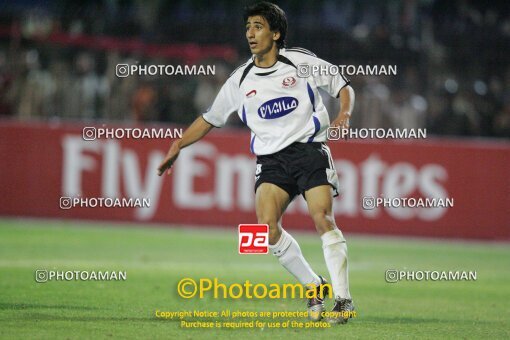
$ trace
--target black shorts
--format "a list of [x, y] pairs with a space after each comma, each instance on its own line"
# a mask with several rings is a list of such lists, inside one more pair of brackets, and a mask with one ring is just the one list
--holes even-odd
[[257, 165], [255, 179], [255, 192], [261, 183], [271, 183], [277, 185], [288, 193], [291, 200], [297, 195], [302, 194], [311, 188], [323, 185], [331, 185], [334, 197], [338, 196], [338, 177], [334, 165], [330, 150], [325, 143], [317, 142], [312, 143], [294, 143], [283, 149], [273, 154], [267, 155], [257, 156]]

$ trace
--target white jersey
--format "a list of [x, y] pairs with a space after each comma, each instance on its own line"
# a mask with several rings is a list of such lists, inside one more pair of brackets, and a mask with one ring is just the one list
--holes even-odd
[[338, 96], [341, 89], [349, 83], [341, 74], [325, 75], [315, 74], [305, 78], [297, 77], [297, 68], [299, 64], [331, 66], [328, 62], [318, 58], [312, 53], [304, 49], [298, 48], [280, 49], [277, 61], [272, 67], [262, 68], [255, 65], [253, 57], [234, 71], [221, 89], [212, 105], [202, 117], [215, 127], [223, 127], [231, 113], [237, 111], [241, 119], [251, 130], [250, 148], [251, 152], [257, 155], [264, 155], [276, 153], [295, 142], [307, 143], [312, 142], [324, 142], [327, 138], [327, 129], [330, 125], [329, 116], [318, 91], [318, 87], [324, 90], [334, 97]]

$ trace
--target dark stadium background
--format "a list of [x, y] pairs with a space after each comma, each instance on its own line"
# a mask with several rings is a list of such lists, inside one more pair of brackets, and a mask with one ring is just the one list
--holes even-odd
[[[249, 58], [249, 51], [245, 40], [242, 10], [249, 1], [21, 1], [13, 2], [3, 1], [0, 8], [0, 56], [1, 82], [0, 115], [14, 119], [155, 121], [189, 123], [208, 106], [217, 89], [232, 70]], [[510, 72], [508, 67], [510, 23], [508, 3], [501, 1], [354, 1], [278, 1], [286, 11], [289, 23], [288, 46], [300, 46], [335, 64], [373, 65], [382, 64], [398, 65], [398, 77], [359, 77], [351, 80], [358, 96], [353, 122], [358, 127], [398, 127], [398, 118], [391, 115], [398, 109], [413, 117], [411, 125], [426, 128], [433, 135], [510, 138], [509, 105]], [[202, 53], [192, 57], [202, 61], [213, 60], [219, 69], [214, 79], [190, 77], [132, 78], [130, 84], [124, 84], [113, 77], [115, 61], [136, 60], [148, 63], [182, 63], [190, 60], [157, 57], [158, 49], [147, 51], [142, 44], [160, 44], [162, 49], [174, 51], [184, 44], [195, 49], [200, 46], [215, 46], [223, 49], [226, 55]], [[70, 105], [80, 90], [64, 85], [88, 79], [94, 90], [86, 103]], [[365, 92], [377, 92], [381, 99], [371, 104], [365, 102]], [[84, 39], [82, 43], [74, 41], [84, 36], [92, 38], [111, 37], [110, 44]]]

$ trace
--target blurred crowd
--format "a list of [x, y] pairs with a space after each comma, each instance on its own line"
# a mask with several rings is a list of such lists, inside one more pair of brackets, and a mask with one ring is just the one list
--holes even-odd
[[[42, 6], [37, 2], [25, 1], [23, 6], [5, 5], [0, 16], [0, 115], [19, 119], [119, 121], [156, 121], [188, 124], [209, 107], [231, 71], [250, 57], [245, 39], [241, 12], [247, 1], [221, 1], [212, 3], [203, 1], [103, 1], [77, 2], [60, 0]], [[286, 10], [289, 21], [288, 45], [308, 48], [320, 57], [338, 65], [397, 65], [397, 76], [350, 76], [356, 94], [356, 104], [351, 125], [361, 127], [427, 128], [429, 134], [467, 136], [510, 137], [510, 24], [509, 5], [503, 2], [411, 0], [395, 1], [324, 0], [311, 2], [277, 1]], [[234, 48], [239, 55], [232, 60], [223, 60], [204, 55], [194, 63], [215, 65], [215, 76], [133, 76], [122, 78], [116, 77], [115, 66], [124, 63], [183, 65], [185, 60], [153, 57], [137, 50], [129, 52], [106, 48], [69, 46], [46, 40], [54, 32], [77, 36], [109, 36], [119, 40], [136, 38], [146, 42], [170, 46], [177, 43], [209, 44]], [[338, 99], [323, 96], [332, 116], [338, 111]], [[240, 120], [233, 115], [231, 126], [241, 125]]]

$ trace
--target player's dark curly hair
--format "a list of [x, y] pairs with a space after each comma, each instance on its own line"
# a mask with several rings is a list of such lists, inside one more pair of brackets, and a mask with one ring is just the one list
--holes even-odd
[[284, 11], [279, 7], [275, 4], [263, 1], [246, 7], [244, 11], [243, 19], [245, 23], [249, 17], [254, 16], [261, 16], [265, 18], [269, 24], [271, 32], [279, 32], [280, 36], [276, 43], [278, 48], [282, 48], [286, 46], [286, 42], [285, 40], [287, 32], [287, 19]]

